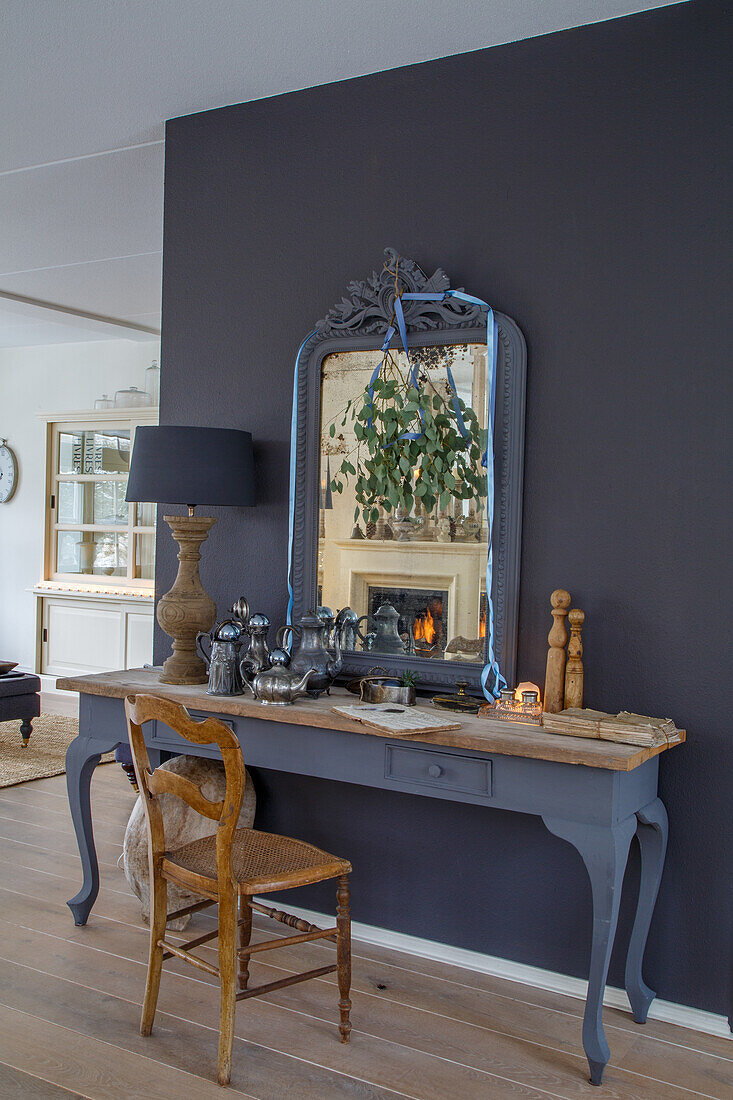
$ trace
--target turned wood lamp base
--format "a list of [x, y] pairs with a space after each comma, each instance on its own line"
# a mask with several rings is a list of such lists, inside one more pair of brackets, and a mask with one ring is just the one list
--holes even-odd
[[191, 508], [188, 516], [163, 516], [179, 546], [178, 560], [179, 564], [177, 577], [170, 591], [159, 600], [156, 615], [159, 625], [172, 639], [172, 654], [164, 662], [160, 678], [161, 683], [180, 685], [206, 684], [208, 678], [205, 663], [195, 650], [198, 632], [212, 629], [216, 618], [216, 604], [203, 588], [199, 574], [200, 548], [216, 521], [215, 517], [194, 516]]

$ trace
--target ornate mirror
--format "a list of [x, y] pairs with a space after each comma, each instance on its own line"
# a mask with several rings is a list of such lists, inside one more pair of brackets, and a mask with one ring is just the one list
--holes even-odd
[[[411, 669], [419, 674], [418, 687], [445, 688], [465, 679], [476, 690], [492, 649], [502, 675], [513, 684], [515, 669], [521, 525], [526, 346], [517, 324], [502, 314], [494, 312], [496, 353], [493, 440], [493, 479], [487, 451], [492, 393], [487, 330], [487, 307], [453, 290], [441, 269], [428, 278], [416, 263], [387, 248], [384, 269], [348, 286], [346, 297], [327, 314], [301, 346], [296, 366], [291, 450], [290, 616], [293, 623], [312, 609], [333, 623], [339, 612], [349, 621], [342, 633], [345, 676], [352, 678], [377, 665], [398, 676]], [[491, 586], [486, 590], [489, 523], [493, 509]], [[493, 480], [493, 508], [488, 495]]]

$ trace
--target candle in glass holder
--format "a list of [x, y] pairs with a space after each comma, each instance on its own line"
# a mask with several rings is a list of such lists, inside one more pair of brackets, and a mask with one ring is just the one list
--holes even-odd
[[527, 683], [520, 685], [516, 692], [510, 688], [503, 688], [498, 699], [481, 707], [478, 717], [491, 718], [506, 721], [535, 724], [540, 724], [542, 713], [538, 690], [535, 686]]

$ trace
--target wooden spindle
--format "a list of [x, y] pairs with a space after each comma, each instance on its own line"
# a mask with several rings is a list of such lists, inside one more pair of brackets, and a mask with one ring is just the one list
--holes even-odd
[[565, 590], [557, 589], [551, 595], [550, 600], [552, 607], [553, 625], [548, 635], [549, 650], [547, 658], [544, 697], [544, 710], [549, 713], [559, 713], [564, 707], [564, 691], [566, 654], [565, 649], [568, 639], [565, 620], [572, 596]]
[[252, 902], [251, 907], [257, 912], [286, 925], [295, 928], [299, 931], [303, 932], [320, 931], [318, 927], [304, 920], [286, 912], [267, 906], [262, 903]]
[[582, 659], [583, 653], [583, 648], [581, 632], [585, 617], [584, 611], [578, 609], [571, 609], [568, 615], [568, 621], [570, 625], [570, 639], [568, 645], [565, 675], [564, 708], [583, 708], [583, 699], [584, 672]]

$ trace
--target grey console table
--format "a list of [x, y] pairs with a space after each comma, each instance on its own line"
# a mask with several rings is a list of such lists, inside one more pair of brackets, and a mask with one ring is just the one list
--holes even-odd
[[[666, 745], [652, 749], [554, 735], [537, 728], [461, 716], [461, 730], [396, 740], [332, 713], [333, 695], [283, 708], [265, 707], [243, 697], [211, 697], [200, 687], [161, 686], [154, 671], [138, 670], [58, 680], [58, 688], [80, 692], [80, 733], [68, 749], [66, 761], [69, 800], [83, 868], [83, 888], [68, 903], [77, 925], [85, 924], [98, 893], [99, 879], [90, 808], [90, 780], [101, 755], [127, 740], [123, 697], [143, 691], [164, 696], [186, 705], [194, 715], [217, 715], [229, 724], [241, 740], [247, 765], [538, 815], [551, 832], [574, 845], [585, 863], [592, 886], [593, 929], [582, 1037], [593, 1084], [600, 1084], [610, 1053], [602, 1023], [603, 997], [617, 922], [622, 883], [632, 838], [637, 835], [641, 850], [641, 884], [626, 961], [625, 984], [636, 1023], [644, 1023], [654, 994], [642, 978], [642, 961], [664, 863], [667, 838], [667, 814], [657, 793], [659, 752], [685, 740], [681, 730]], [[153, 766], [160, 750], [216, 755], [215, 751], [181, 740], [167, 727], [152, 723], [145, 732]]]

